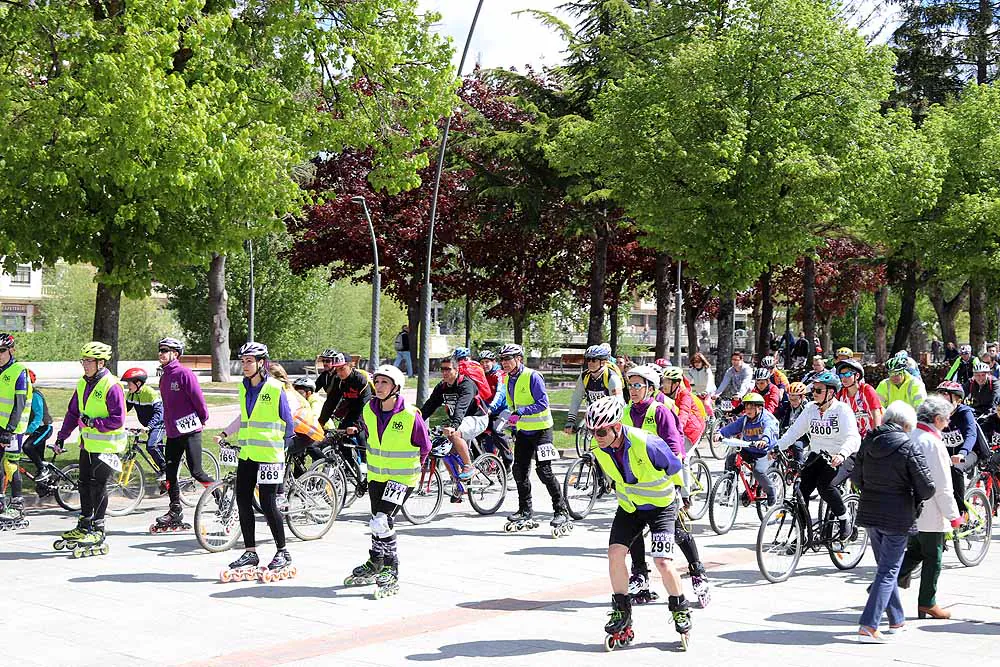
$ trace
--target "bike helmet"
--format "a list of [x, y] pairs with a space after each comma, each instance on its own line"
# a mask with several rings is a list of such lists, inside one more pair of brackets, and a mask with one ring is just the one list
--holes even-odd
[[768, 369], [773, 369], [776, 363], [775, 359], [772, 355], [768, 355], [763, 357], [760, 361], [760, 365]]
[[335, 351], [330, 357], [324, 357], [324, 359], [329, 360], [334, 368], [346, 365], [349, 361], [348, 357], [344, 353]]
[[956, 395], [961, 399], [965, 399], [965, 393], [961, 384], [953, 381], [943, 381], [936, 388], [936, 393], [944, 393]]
[[27, 371], [30, 383], [34, 385], [36, 381], [36, 375], [32, 370], [28, 369]]
[[973, 373], [986, 373], [990, 372], [990, 367], [985, 363], [978, 359], [973, 362]]
[[907, 363], [905, 358], [897, 357], [891, 357], [886, 363], [886, 369], [890, 375], [895, 375], [903, 373], [907, 371]]
[[432, 444], [431, 455], [438, 457], [442, 457], [446, 456], [451, 452], [453, 445], [451, 441], [446, 436], [440, 435], [435, 435], [432, 439]]
[[15, 342], [13, 337], [9, 333], [3, 332], [0, 335], [0, 349], [13, 349], [15, 346]]
[[458, 347], [453, 350], [452, 357], [457, 361], [459, 361], [470, 358], [471, 353], [470, 349], [466, 347]]
[[809, 392], [805, 384], [801, 382], [792, 382], [789, 386], [788, 391], [789, 395], [805, 396]]
[[405, 385], [405, 376], [399, 368], [389, 364], [383, 364], [376, 369], [372, 374], [372, 379], [379, 376], [383, 376], [388, 378], [393, 382], [397, 389], [402, 389]]
[[818, 384], [832, 388], [836, 391], [840, 390], [842, 386], [841, 382], [837, 376], [830, 370], [825, 370], [814, 377], [812, 381], [813, 385]]
[[316, 388], [315, 383], [311, 378], [307, 377], [299, 377], [293, 381], [293, 389], [302, 389], [307, 391], [314, 392]]
[[660, 382], [660, 377], [657, 371], [652, 366], [637, 366], [628, 370], [625, 375], [626, 380], [634, 376], [641, 377], [648, 384], [655, 388], [659, 386]]
[[594, 430], [621, 422], [624, 411], [624, 404], [619, 398], [612, 396], [606, 396], [589, 405], [585, 419], [585, 424], [587, 428]]
[[112, 350], [111, 346], [99, 341], [93, 341], [84, 345], [81, 351], [81, 358], [88, 358], [98, 360], [110, 360], [112, 356]]
[[521, 345], [510, 343], [511, 344], [506, 344], [500, 347], [498, 354], [499, 357], [510, 356], [519, 356], [523, 357], [524, 353], [523, 347]]
[[860, 363], [852, 358], [848, 359], [839, 360], [835, 365], [835, 370], [839, 373], [843, 368], [848, 368], [856, 373], [860, 378], [864, 379], [864, 368]]
[[491, 350], [481, 350], [478, 355], [479, 361], [488, 360], [496, 360], [496, 354]]
[[970, 345], [965, 344], [965, 345], [960, 346], [959, 351], [960, 354], [970, 354], [972, 353], [972, 349]]
[[165, 348], [176, 351], [179, 355], [183, 354], [184, 346], [179, 340], [171, 337], [165, 337], [159, 341], [158, 348]]
[[333, 348], [327, 348], [318, 356], [323, 360], [331, 359], [336, 356], [340, 354], [339, 351]]
[[127, 382], [131, 381], [141, 385], [147, 381], [148, 377], [147, 373], [141, 368], [129, 368], [122, 374], [121, 379]]
[[671, 367], [670, 361], [664, 358], [658, 358], [654, 361], [654, 365], [661, 368], [666, 368]]
[[258, 359], [267, 359], [269, 356], [269, 352], [267, 346], [261, 343], [250, 341], [240, 347], [237, 356], [241, 358], [245, 356], [252, 356]]
[[761, 366], [754, 369], [752, 376], [754, 381], [770, 380], [772, 373], [771, 369], [766, 367]]
[[846, 347], [840, 347], [835, 351], [835, 356], [853, 357], [853, 352], [850, 348]]
[[742, 399], [742, 403], [745, 405], [758, 405], [763, 407], [765, 403], [764, 399], [759, 393], [755, 392], [748, 392]]
[[671, 380], [678, 381], [682, 380], [683, 376], [683, 370], [679, 367], [673, 366], [669, 366], [663, 369], [662, 378]]
[[593, 359], [608, 360], [612, 357], [612, 352], [609, 344], [604, 343], [596, 345], [592, 345], [587, 348], [584, 355], [585, 360]]

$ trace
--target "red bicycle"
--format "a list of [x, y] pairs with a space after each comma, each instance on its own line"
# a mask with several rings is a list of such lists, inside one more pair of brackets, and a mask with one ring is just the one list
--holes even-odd
[[[762, 519], [768, 508], [766, 494], [754, 478], [752, 462], [744, 460], [741, 451], [737, 451], [734, 470], [726, 470], [714, 484], [711, 491], [709, 516], [712, 529], [719, 535], [727, 533], [733, 527], [740, 506], [756, 505], [758, 517]], [[766, 474], [774, 487], [776, 496], [775, 501], [777, 505], [783, 502], [785, 494], [785, 481], [781, 471], [772, 465]], [[747, 446], [747, 442], [737, 439], [726, 438], [721, 441], [724, 446], [740, 450]], [[740, 487], [741, 483], [743, 490], [741, 494]]]

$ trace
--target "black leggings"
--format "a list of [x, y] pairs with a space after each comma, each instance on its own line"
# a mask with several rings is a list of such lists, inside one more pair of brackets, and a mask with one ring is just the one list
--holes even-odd
[[79, 458], [79, 491], [81, 506], [81, 517], [90, 518], [95, 522], [103, 522], [108, 503], [107, 483], [114, 471], [111, 467], [99, 459], [99, 454], [89, 452], [81, 448]]
[[[532, 460], [536, 456], [537, 447], [541, 444], [552, 443], [552, 429], [548, 429], [540, 431], [517, 431], [515, 437], [513, 475], [518, 492], [519, 510], [532, 510], [531, 484], [528, 477]], [[560, 486], [552, 470], [551, 461], [537, 461], [535, 465], [536, 474], [546, 487], [550, 495], [554, 512], [565, 510]]]
[[46, 442], [53, 430], [51, 425], [42, 425], [30, 434], [26, 436], [23, 446], [23, 452], [32, 462], [37, 468], [40, 474], [44, 467], [44, 454]]
[[277, 550], [285, 549], [285, 536], [282, 518], [277, 506], [278, 484], [257, 484], [259, 463], [246, 459], [240, 459], [237, 466], [236, 489], [236, 497], [245, 549], [256, 549], [255, 532], [255, 516], [252, 499], [255, 488], [259, 488], [259, 502], [275, 542]]
[[[968, 472], [975, 469], [978, 462], [978, 454], [974, 451], [970, 451], [965, 457], [963, 463], [952, 464], [951, 471], [953, 486], [953, 492], [956, 503], [960, 513], [964, 513], [966, 510], [965, 500], [966, 484]], [[950, 455], [957, 454], [960, 450], [956, 448], [950, 452]]]
[[180, 491], [178, 483], [178, 474], [182, 455], [186, 454], [187, 463], [193, 478], [206, 485], [214, 481], [202, 470], [202, 456], [201, 431], [174, 437], [167, 437], [166, 442], [166, 479], [168, 487], [170, 505], [180, 505]]
[[845, 516], [846, 508], [839, 490], [832, 485], [838, 474], [838, 469], [831, 466], [816, 453], [811, 453], [800, 473], [800, 489], [808, 509], [809, 499], [814, 490], [818, 491], [820, 496], [828, 505], [834, 517]]
[[[377, 536], [373, 531], [371, 537], [370, 559], [379, 568], [383, 565], [389, 565], [398, 576], [399, 565], [396, 536], [394, 529], [394, 518], [401, 508], [402, 504], [398, 505], [382, 498], [387, 483], [383, 481], [371, 481], [368, 486], [368, 491], [372, 517], [382, 513], [386, 515], [389, 532], [388, 535]], [[403, 497], [403, 504], [412, 492], [413, 487], [408, 487]]]

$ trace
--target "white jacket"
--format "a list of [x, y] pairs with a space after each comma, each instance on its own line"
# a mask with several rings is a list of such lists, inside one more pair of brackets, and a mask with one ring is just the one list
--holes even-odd
[[714, 377], [714, 371], [704, 365], [700, 370], [690, 366], [683, 371], [691, 384], [692, 391], [697, 394], [710, 394], [715, 392], [716, 388]]
[[923, 509], [916, 523], [917, 531], [943, 533], [951, 530], [951, 520], [959, 517], [959, 511], [954, 498], [950, 458], [938, 431], [929, 432], [916, 428], [909, 434], [916, 447], [923, 453], [935, 487], [935, 494], [924, 502]]
[[818, 405], [813, 402], [808, 403], [795, 421], [780, 438], [777, 445], [782, 450], [800, 440], [802, 436], [808, 434], [810, 450], [814, 452], [824, 451], [846, 458], [858, 451], [861, 441], [854, 413], [848, 405], [834, 398], [822, 415]]

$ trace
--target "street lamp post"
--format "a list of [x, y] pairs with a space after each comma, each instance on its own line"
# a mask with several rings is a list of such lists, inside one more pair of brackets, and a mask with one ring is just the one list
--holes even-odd
[[251, 239], [247, 239], [247, 248], [249, 263], [249, 297], [248, 328], [248, 341], [255, 341], [255, 276], [254, 265], [253, 244]]
[[380, 276], [377, 243], [375, 232], [365, 198], [361, 196], [352, 197], [352, 202], [361, 206], [362, 210], [370, 231], [373, 254], [372, 299], [371, 332], [369, 363], [369, 369], [373, 371], [379, 366], [379, 336], [380, 314]]
[[[425, 270], [421, 301], [421, 321], [419, 335], [419, 359], [417, 397], [417, 404], [422, 404], [427, 398], [429, 393], [428, 389], [430, 368], [429, 349], [431, 318], [432, 287], [430, 277], [434, 235], [439, 190], [449, 132], [452, 119], [450, 114], [446, 120], [439, 152], [431, 208]], [[483, 5], [484, 0], [479, 0], [469, 30], [457, 73], [461, 77], [473, 34]]]
[[[681, 347], [680, 343], [682, 310], [683, 298], [681, 283], [682, 277], [682, 265], [678, 259], [677, 266], [676, 312], [675, 321], [675, 344], [674, 365], [680, 367], [681, 365]], [[692, 342], [688, 341], [689, 351]]]

